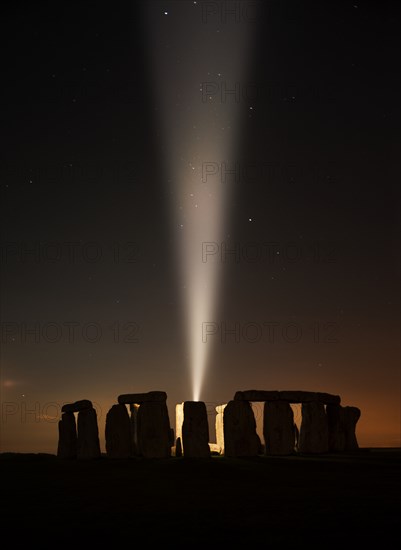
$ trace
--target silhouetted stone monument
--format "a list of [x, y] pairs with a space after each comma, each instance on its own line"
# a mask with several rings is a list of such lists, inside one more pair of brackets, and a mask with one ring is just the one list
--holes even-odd
[[300, 431], [299, 452], [306, 453], [324, 453], [328, 451], [328, 424], [327, 417], [323, 403], [314, 402], [302, 403], [302, 421]]
[[167, 406], [165, 402], [159, 401], [151, 402], [143, 401], [139, 407], [137, 417], [137, 428], [138, 450], [139, 455], [148, 458], [165, 458], [171, 456], [171, 433]]
[[234, 400], [228, 403], [224, 409], [223, 418], [224, 444], [224, 452], [225, 456], [236, 457], [248, 457], [257, 455], [260, 448], [260, 440], [256, 432], [256, 423], [252, 407], [248, 401]]
[[59, 431], [59, 435], [57, 455], [60, 458], [71, 459], [77, 457], [77, 437], [76, 424], [75, 417], [73, 412], [64, 412], [58, 424]]
[[105, 436], [105, 440], [107, 456], [110, 458], [127, 458], [133, 455], [133, 442], [130, 419], [125, 405], [121, 404], [114, 404], [106, 415]]
[[295, 432], [294, 417], [292, 409], [289, 403], [285, 401], [273, 401], [264, 403], [264, 410], [263, 431], [265, 442], [265, 453], [273, 455], [288, 455], [294, 453], [295, 443]]
[[95, 459], [101, 457], [98, 433], [97, 416], [94, 408], [88, 409], [80, 410], [78, 414], [78, 450], [77, 455], [78, 459]]
[[[352, 451], [357, 450], [356, 426], [361, 413], [357, 407], [341, 407], [339, 396], [321, 392], [248, 390], [236, 392], [234, 400], [216, 407], [216, 444], [209, 443], [209, 430], [205, 402], [187, 401], [176, 406], [176, 434], [175, 455], [187, 457], [209, 457], [211, 451], [234, 457], [255, 456], [263, 451], [267, 454], [286, 455], [296, 450], [302, 453], [318, 453]], [[174, 440], [174, 431], [170, 426], [166, 401], [168, 395], [160, 390], [145, 393], [122, 394], [118, 398], [118, 404], [112, 406], [107, 415], [105, 431], [107, 456], [114, 458], [126, 458], [130, 456], [141, 456], [149, 458], [171, 457]], [[64, 458], [92, 459], [101, 457], [96, 412], [90, 400], [81, 400], [63, 405], [61, 419], [58, 424], [59, 434], [57, 457]], [[254, 401], [264, 401], [264, 424], [263, 431], [266, 445], [264, 450], [256, 431], [256, 423], [251, 404]], [[302, 420], [300, 432], [295, 424], [290, 403], [302, 403]], [[126, 404], [130, 405], [131, 416], [127, 413]], [[78, 412], [78, 431], [74, 415]]]
[[209, 439], [209, 432], [206, 406], [204, 402], [185, 401], [183, 405], [182, 441], [183, 453], [185, 458], [202, 458], [210, 456]]

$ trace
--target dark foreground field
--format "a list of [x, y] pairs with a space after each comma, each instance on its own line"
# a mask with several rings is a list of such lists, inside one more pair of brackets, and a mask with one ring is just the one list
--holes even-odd
[[19, 549], [26, 542], [30, 548], [85, 548], [91, 544], [113, 548], [120, 542], [133, 547], [173, 546], [180, 547], [215, 546], [227, 543], [256, 544], [271, 548], [299, 545], [315, 548], [359, 548], [362, 543], [376, 544], [384, 548], [391, 542], [400, 541], [401, 450], [371, 450], [344, 456], [238, 459], [215, 457], [203, 461], [178, 458], [151, 461], [138, 459], [115, 461], [104, 458], [93, 462], [62, 461], [51, 455], [0, 454], [2, 534], [8, 533]]

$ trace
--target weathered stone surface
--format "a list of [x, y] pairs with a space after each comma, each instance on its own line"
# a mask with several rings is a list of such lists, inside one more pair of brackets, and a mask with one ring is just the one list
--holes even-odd
[[264, 412], [263, 431], [265, 442], [265, 453], [271, 455], [288, 455], [293, 453], [295, 448], [295, 432], [294, 417], [292, 409], [289, 403], [285, 401], [273, 401], [264, 403]]
[[182, 450], [181, 439], [179, 436], [176, 441], [175, 450], [175, 456], [178, 457], [182, 457]]
[[167, 394], [162, 391], [153, 391], [145, 393], [123, 394], [118, 397], [118, 404], [141, 404], [147, 402], [166, 402], [167, 398]]
[[60, 459], [61, 458], [69, 459], [77, 457], [77, 437], [76, 424], [75, 417], [73, 412], [64, 412], [58, 424], [59, 432], [59, 437], [57, 455]]
[[189, 458], [202, 458], [210, 456], [209, 439], [209, 432], [206, 405], [202, 402], [186, 401], [183, 405], [182, 443], [184, 457]]
[[224, 445], [224, 453], [226, 456], [237, 457], [256, 456], [260, 448], [260, 440], [256, 432], [256, 422], [252, 408], [249, 401], [233, 400], [226, 405], [223, 415]]
[[344, 423], [345, 439], [345, 450], [350, 451], [357, 450], [359, 447], [357, 440], [355, 431], [356, 429], [356, 425], [360, 417], [361, 413], [360, 408], [347, 406], [343, 408]]
[[93, 409], [85, 409], [78, 412], [78, 450], [77, 455], [78, 459], [95, 459], [101, 457], [98, 433], [98, 428], [96, 411]]
[[237, 391], [234, 397], [234, 400], [256, 401], [286, 401], [290, 403], [295, 403], [320, 402], [326, 404], [332, 403], [335, 404], [339, 404], [341, 400], [339, 396], [326, 393], [301, 391], [276, 391], [254, 390], [247, 390], [245, 391]]
[[300, 430], [299, 451], [303, 453], [324, 453], [328, 451], [328, 424], [327, 417], [323, 403], [314, 402], [302, 403], [302, 421]]
[[217, 413], [215, 422], [216, 434], [216, 442], [220, 449], [220, 453], [224, 455], [224, 410], [227, 404], [223, 404], [216, 407], [216, 411]]
[[82, 410], [89, 409], [93, 408], [92, 402], [89, 400], [80, 400], [73, 403], [65, 404], [62, 407], [61, 411], [64, 412], [78, 412]]
[[148, 402], [144, 401], [139, 407], [137, 415], [137, 429], [138, 451], [139, 455], [148, 458], [163, 458], [171, 456], [171, 436], [170, 425], [167, 406], [165, 402]]
[[125, 405], [121, 404], [117, 404], [112, 406], [106, 416], [105, 435], [106, 448], [107, 456], [110, 458], [127, 458], [133, 455], [133, 441], [130, 418]]

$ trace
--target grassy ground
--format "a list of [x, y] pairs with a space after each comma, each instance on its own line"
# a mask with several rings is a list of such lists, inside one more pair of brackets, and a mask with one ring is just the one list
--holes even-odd
[[174, 458], [167, 460], [109, 460], [105, 458], [92, 462], [62, 461], [52, 455], [0, 454], [1, 488], [1, 517], [4, 533], [9, 533], [19, 548], [24, 542], [35, 548], [86, 548], [91, 541], [97, 545], [102, 542], [114, 548], [119, 542], [138, 547], [158, 545], [193, 547], [209, 545], [213, 547], [226, 543], [255, 544], [272, 548], [299, 545], [315, 548], [358, 548], [365, 542], [385, 548], [392, 541], [400, 541], [401, 449], [367, 449], [351, 455], [312, 457], [260, 457], [253, 459], [230, 459], [216, 456], [205, 460]]

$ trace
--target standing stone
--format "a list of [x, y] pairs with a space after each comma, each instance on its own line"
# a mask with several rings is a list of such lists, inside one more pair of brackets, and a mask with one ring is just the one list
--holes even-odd
[[341, 452], [345, 450], [345, 439], [344, 406], [331, 404], [326, 406], [326, 411], [328, 423], [328, 448], [330, 452]]
[[108, 458], [127, 458], [133, 455], [133, 442], [131, 430], [131, 423], [125, 404], [117, 404], [112, 406], [106, 416], [105, 436], [106, 444], [106, 450]]
[[78, 454], [77, 452], [78, 459], [95, 459], [101, 457], [98, 433], [98, 428], [96, 412], [94, 408], [82, 410], [78, 413]]
[[328, 426], [327, 417], [323, 403], [314, 402], [302, 403], [302, 421], [300, 431], [299, 452], [306, 453], [324, 453], [328, 451]]
[[344, 424], [345, 440], [345, 451], [353, 451], [359, 448], [355, 432], [357, 423], [360, 417], [361, 413], [360, 409], [356, 407], [343, 407]]
[[182, 457], [182, 450], [181, 439], [179, 436], [176, 441], [175, 450], [175, 456], [178, 457]]
[[59, 458], [63, 458], [68, 459], [77, 457], [77, 435], [75, 417], [73, 412], [64, 412], [58, 424], [59, 432], [59, 437], [57, 455]]
[[209, 432], [206, 406], [204, 402], [185, 401], [183, 405], [182, 443], [184, 457], [202, 458], [210, 456], [209, 439]]
[[264, 412], [263, 431], [265, 442], [265, 453], [271, 455], [288, 455], [294, 453], [295, 441], [294, 417], [292, 409], [289, 403], [284, 401], [264, 402]]
[[130, 416], [131, 430], [132, 446], [132, 450], [133, 456], [139, 456], [138, 447], [137, 424], [137, 419], [139, 407], [141, 405], [135, 404], [131, 404], [130, 407]]
[[223, 416], [224, 442], [224, 452], [225, 456], [236, 457], [243, 457], [256, 456], [260, 448], [260, 440], [256, 432], [256, 423], [252, 407], [248, 401], [235, 400], [237, 401], [229, 401], [224, 410]]
[[216, 440], [218, 447], [219, 445], [220, 451], [219, 449], [220, 454], [224, 454], [224, 422], [223, 418], [224, 416], [224, 410], [227, 404], [223, 404], [216, 407], [216, 412], [217, 412], [215, 424], [216, 432]]
[[139, 407], [137, 415], [137, 426], [138, 452], [140, 456], [151, 458], [163, 458], [171, 456], [171, 436], [170, 425], [167, 406], [165, 402], [143, 402]]
[[326, 410], [328, 419], [329, 439], [329, 451], [334, 452], [353, 451], [359, 448], [356, 437], [355, 429], [361, 413], [359, 409], [355, 407], [344, 407], [337, 405], [328, 405]]

